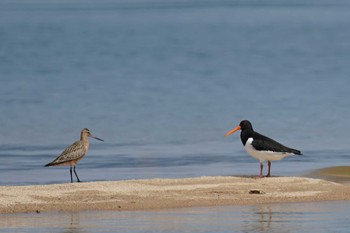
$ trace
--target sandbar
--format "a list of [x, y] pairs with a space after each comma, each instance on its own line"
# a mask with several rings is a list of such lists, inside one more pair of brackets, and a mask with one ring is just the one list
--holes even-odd
[[350, 200], [350, 186], [320, 179], [300, 177], [273, 177], [260, 179], [248, 177], [219, 176], [221, 177], [205, 177], [174, 179], [159, 179], [91, 182], [22, 186], [0, 186], [0, 214], [19, 213], [61, 211], [108, 210], [118, 211], [131, 210], [149, 210], [171, 208], [229, 205], [246, 205], [255, 204], [301, 202], [339, 200]]

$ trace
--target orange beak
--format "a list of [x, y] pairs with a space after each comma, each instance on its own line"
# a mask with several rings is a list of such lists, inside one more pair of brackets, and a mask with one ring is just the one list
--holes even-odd
[[230, 131], [225, 134], [224, 136], [226, 137], [241, 129], [241, 128], [242, 127], [238, 126], [236, 127]]

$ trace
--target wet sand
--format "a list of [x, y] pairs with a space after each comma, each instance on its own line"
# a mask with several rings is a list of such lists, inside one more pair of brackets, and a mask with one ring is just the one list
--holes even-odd
[[350, 166], [337, 166], [333, 167], [328, 167], [316, 170], [311, 172], [312, 173], [307, 174], [308, 177], [315, 178], [325, 179], [326, 180], [340, 183], [349, 184], [350, 184]]
[[185, 207], [258, 204], [321, 201], [330, 200], [350, 200], [350, 186], [320, 179], [297, 177], [274, 177], [261, 179], [242, 177], [198, 177], [200, 178], [135, 180], [117, 181], [91, 182], [83, 183], [23, 186], [0, 186], [0, 213], [16, 213], [62, 211], [101, 210], [144, 210]]

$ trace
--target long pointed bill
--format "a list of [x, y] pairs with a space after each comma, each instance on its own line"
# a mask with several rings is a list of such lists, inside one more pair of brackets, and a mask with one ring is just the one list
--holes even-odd
[[104, 140], [94, 136], [90, 135], [90, 137], [101, 141], [105, 141]]
[[226, 137], [241, 129], [240, 125], [239, 127], [238, 125], [237, 127], [228, 132], [224, 135]]

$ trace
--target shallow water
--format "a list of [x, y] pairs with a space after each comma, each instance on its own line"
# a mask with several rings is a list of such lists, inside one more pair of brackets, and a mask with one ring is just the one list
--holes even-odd
[[67, 233], [98, 232], [274, 232], [278, 233], [297, 232], [348, 232], [350, 219], [348, 210], [350, 202], [338, 202], [302, 203], [247, 206], [238, 206], [190, 208], [153, 211], [147, 211], [117, 212], [109, 211], [89, 212], [55, 213], [26, 214], [4, 215], [0, 216], [0, 227], [3, 231], [10, 232], [63, 232]]
[[24, 1], [0, 1], [0, 120], [1, 124], [0, 143], [0, 185], [58, 183], [70, 181], [67, 168], [44, 168], [43, 165], [53, 160], [64, 148], [78, 139], [81, 129], [87, 127], [97, 136], [103, 138], [105, 142], [92, 140], [89, 154], [80, 163], [77, 170], [82, 180], [111, 180], [159, 177], [181, 177], [207, 175], [256, 175], [259, 170], [258, 162], [246, 154], [242, 147], [238, 133], [226, 139], [222, 136], [243, 119], [251, 119], [256, 130], [304, 153], [303, 157], [288, 158], [272, 165], [272, 175], [299, 175], [308, 170], [347, 163], [350, 149], [348, 134], [350, 130], [350, 93], [347, 89], [350, 85], [350, 50], [349, 5], [344, 1], [285, 1], [281, 3], [273, 1], [166, 1], [83, 1], [50, 1], [34, 0]]

